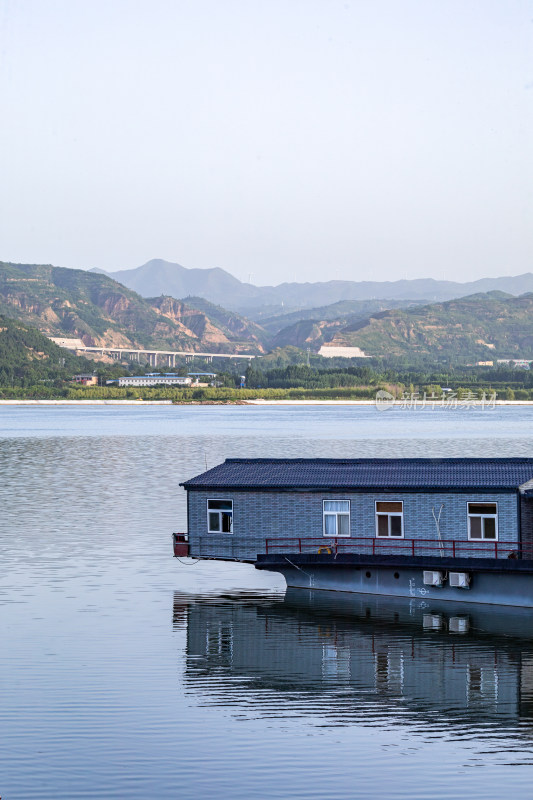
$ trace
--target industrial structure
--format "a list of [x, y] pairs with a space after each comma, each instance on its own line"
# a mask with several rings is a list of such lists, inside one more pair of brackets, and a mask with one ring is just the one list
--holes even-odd
[[86, 346], [81, 339], [72, 339], [60, 337], [49, 337], [53, 342], [62, 347], [76, 352], [106, 355], [116, 360], [127, 359], [136, 361], [140, 363], [141, 359], [154, 367], [160, 364], [165, 364], [170, 367], [176, 367], [176, 358], [185, 358], [186, 363], [198, 358], [210, 362], [215, 358], [249, 360], [256, 358], [254, 354], [239, 353], [237, 354], [163, 350], [100, 346]]

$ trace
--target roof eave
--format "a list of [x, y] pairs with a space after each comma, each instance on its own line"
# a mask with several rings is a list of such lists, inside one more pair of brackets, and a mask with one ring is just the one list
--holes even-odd
[[422, 493], [467, 493], [471, 492], [484, 493], [498, 492], [503, 493], [518, 493], [519, 486], [498, 486], [494, 485], [486, 486], [454, 486], [450, 485], [440, 486], [433, 486], [423, 485], [419, 486], [407, 485], [382, 486], [348, 485], [301, 485], [231, 484], [214, 483], [210, 484], [196, 484], [190, 481], [178, 484], [187, 490], [198, 491], [204, 491], [287, 492], [319, 492], [386, 493], [399, 492]]

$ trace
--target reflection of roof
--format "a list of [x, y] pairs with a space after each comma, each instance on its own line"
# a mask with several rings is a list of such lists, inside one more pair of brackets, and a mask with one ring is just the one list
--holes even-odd
[[434, 459], [230, 459], [182, 484], [187, 489], [259, 489], [279, 490], [296, 489], [321, 490], [350, 489], [354, 491], [393, 489], [401, 489], [422, 491], [452, 489], [456, 491], [476, 490], [480, 491], [491, 490], [515, 491], [523, 484], [533, 479], [533, 459], [527, 458], [493, 459], [456, 458]]

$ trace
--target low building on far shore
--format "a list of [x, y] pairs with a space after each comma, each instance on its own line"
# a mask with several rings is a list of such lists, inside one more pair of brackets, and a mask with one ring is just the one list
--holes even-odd
[[531, 369], [532, 360], [524, 359], [498, 359], [497, 362], [498, 365], [507, 365], [528, 370]]
[[117, 383], [119, 387], [151, 387], [164, 385], [167, 386], [190, 386], [192, 382], [191, 377], [180, 376], [174, 373], [152, 373], [142, 376], [126, 376], [106, 382], [108, 385]]
[[73, 376], [72, 381], [87, 386], [98, 385], [98, 376], [94, 374], [79, 374]]

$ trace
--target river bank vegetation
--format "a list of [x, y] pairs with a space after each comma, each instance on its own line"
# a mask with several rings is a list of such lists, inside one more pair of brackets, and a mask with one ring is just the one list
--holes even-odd
[[[163, 399], [178, 402], [238, 402], [253, 399], [280, 400], [370, 400], [380, 388], [398, 399], [415, 396], [439, 399], [452, 393], [459, 397], [479, 398], [496, 395], [498, 399], [517, 400], [533, 400], [533, 371], [502, 364], [492, 367], [440, 366], [427, 361], [409, 363], [403, 358], [353, 360], [340, 358], [328, 359], [292, 347], [282, 348], [249, 363], [221, 361], [216, 365], [198, 358], [188, 362], [183, 358], [172, 370], [181, 375], [197, 372], [211, 374], [204, 379], [212, 385], [135, 387], [120, 387], [115, 383], [121, 376], [154, 372], [148, 364], [121, 362], [103, 363], [79, 357], [55, 344], [39, 332], [18, 321], [0, 316], [0, 399]], [[73, 382], [73, 376], [79, 373], [95, 374], [98, 386], [84, 386]]]

